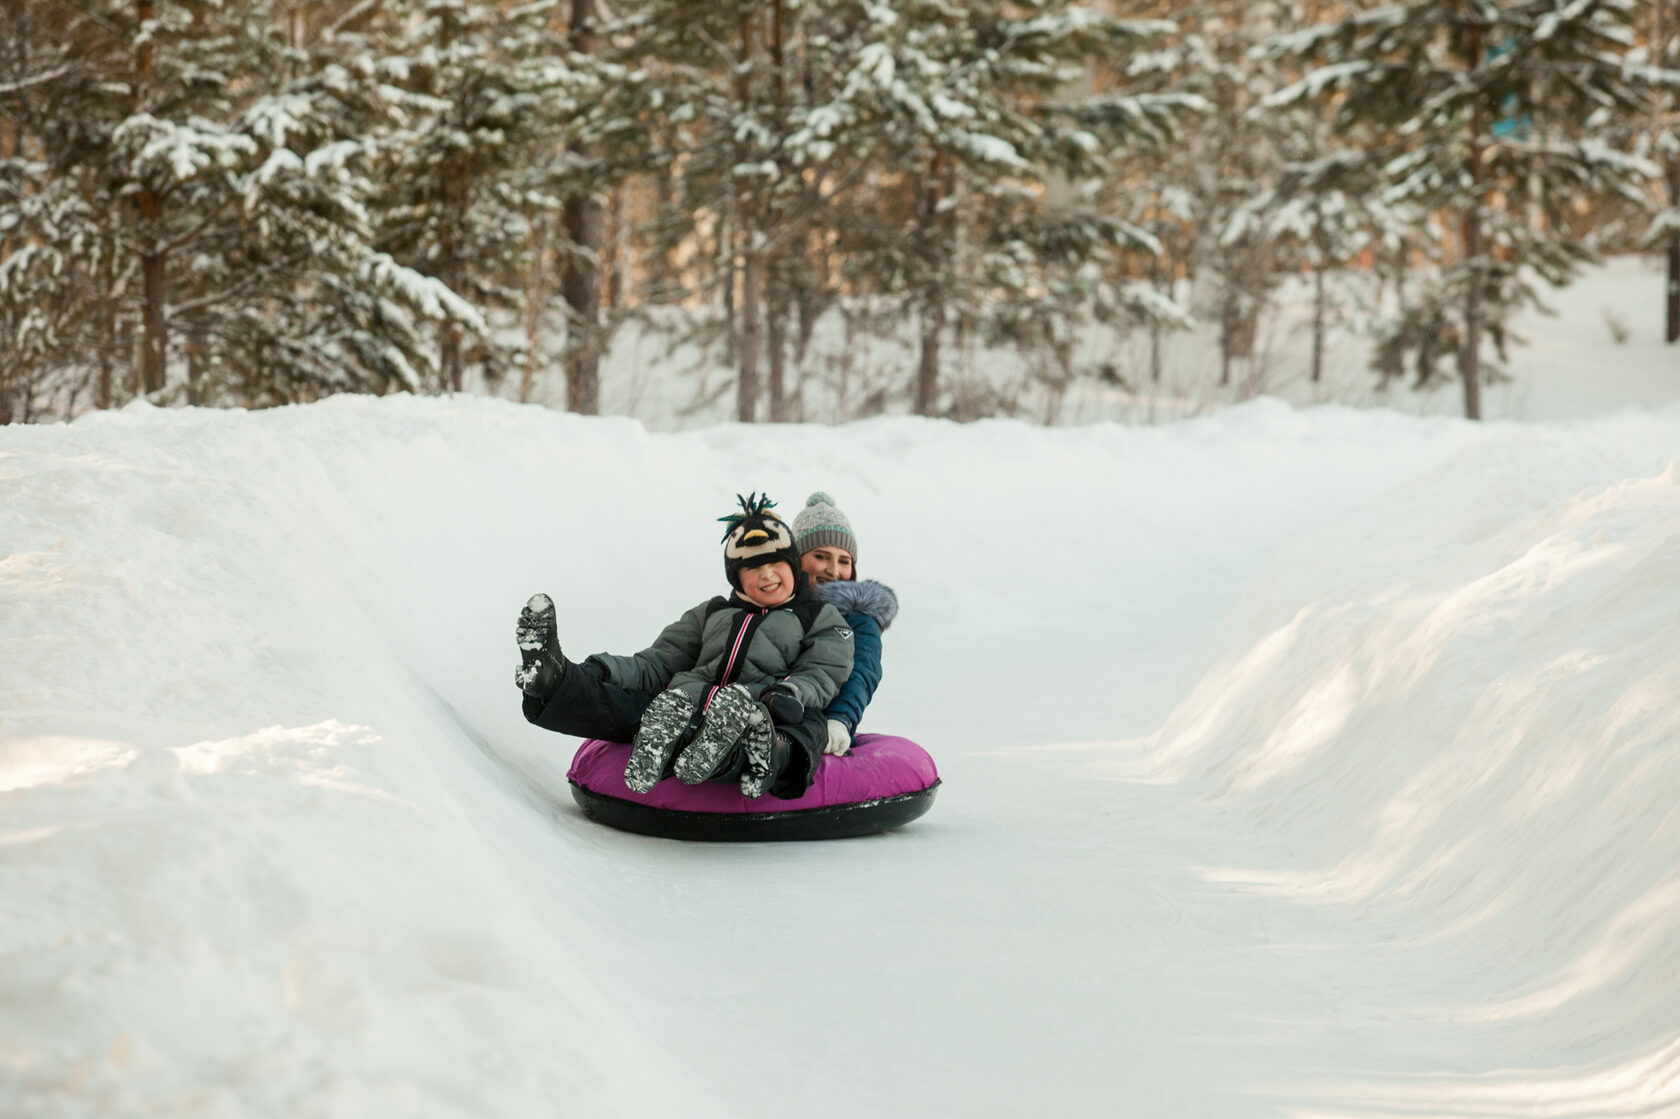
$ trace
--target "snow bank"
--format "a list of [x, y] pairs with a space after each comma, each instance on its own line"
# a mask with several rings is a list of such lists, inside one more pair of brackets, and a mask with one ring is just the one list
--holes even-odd
[[[478, 399], [394, 398], [247, 414], [132, 408], [54, 428], [0, 429], [0, 1114], [13, 1115], [475, 1115], [1376, 1114], [1593, 1114], [1673, 1105], [1679, 993], [1675, 788], [1680, 413], [1530, 428], [1257, 403], [1173, 428], [1060, 430], [883, 419], [836, 429], [729, 425], [676, 436]], [[511, 624], [533, 590], [555, 597], [569, 653], [632, 648], [722, 582], [715, 519], [745, 489], [769, 489], [790, 513], [811, 489], [831, 491], [860, 530], [860, 572], [893, 584], [903, 603], [871, 721], [929, 744], [949, 783], [934, 814], [903, 835], [849, 844], [745, 849], [674, 845], [597, 829], [571, 809], [563, 777], [571, 746], [518, 716]]]
[[1387, 998], [1383, 1013], [1417, 1031], [1448, 1037], [1473, 1056], [1477, 1075], [1364, 1086], [1345, 1095], [1424, 1114], [1610, 1115], [1680, 1109], [1680, 734], [1680, 460], [1651, 472], [1665, 433], [1642, 418], [1606, 428], [1518, 432], [1467, 451], [1372, 510], [1289, 548], [1252, 587], [1225, 637], [1227, 650], [1151, 740], [1150, 779], [1178, 782], [1243, 820], [1252, 848], [1240, 862], [1204, 870], [1209, 880], [1321, 910], [1341, 930], [1342, 950], [1375, 953], [1413, 974], [1404, 1005]]
[[[412, 668], [405, 632], [430, 625], [438, 594], [475, 578], [450, 549], [463, 460], [440, 450], [472, 443], [471, 420], [442, 409], [417, 426], [351, 402], [295, 414], [251, 415], [131, 410], [60, 428], [6, 430], [0, 466], [0, 643], [6, 668], [0, 688], [0, 894], [5, 900], [0, 971], [0, 1112], [10, 1115], [511, 1115], [543, 1113], [559, 1097], [581, 1114], [645, 1114], [693, 1095], [659, 1064], [625, 1076], [642, 1061], [640, 1044], [579, 948], [538, 917], [509, 868], [505, 845], [545, 834], [545, 811], [449, 721], [447, 708]], [[502, 545], [518, 536], [519, 518], [489, 492], [480, 512], [505, 515]], [[434, 521], [436, 532], [408, 537], [418, 517]], [[415, 579], [414, 568], [434, 564], [441, 578]]]

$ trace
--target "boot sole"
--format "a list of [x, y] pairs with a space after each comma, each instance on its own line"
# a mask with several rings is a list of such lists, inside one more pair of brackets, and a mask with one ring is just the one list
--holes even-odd
[[675, 774], [686, 785], [698, 785], [719, 773], [731, 747], [741, 738], [756, 705], [743, 693], [724, 689], [715, 697], [698, 736], [676, 759]]
[[667, 692], [656, 698], [644, 714], [641, 726], [633, 740], [631, 754], [626, 764], [624, 779], [628, 788], [640, 793], [650, 792], [664, 776], [664, 771], [688, 722], [693, 705], [680, 693]]
[[744, 740], [746, 772], [741, 777], [740, 788], [743, 795], [750, 799], [758, 799], [764, 796], [773, 780], [769, 770], [770, 761], [773, 750], [772, 741], [774, 730], [767, 722], [760, 728], [753, 728], [761, 733], [750, 733]]

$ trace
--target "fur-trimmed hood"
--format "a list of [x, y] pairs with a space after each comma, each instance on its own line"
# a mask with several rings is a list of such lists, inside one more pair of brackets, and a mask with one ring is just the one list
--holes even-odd
[[816, 588], [818, 595], [825, 601], [835, 606], [842, 614], [863, 613], [873, 618], [883, 632], [887, 630], [898, 612], [897, 596], [888, 586], [873, 580], [856, 581], [833, 581], [824, 583]]

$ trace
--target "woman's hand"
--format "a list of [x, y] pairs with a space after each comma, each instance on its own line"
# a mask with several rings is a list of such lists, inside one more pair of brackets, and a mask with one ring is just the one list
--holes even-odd
[[849, 752], [852, 741], [852, 733], [843, 722], [830, 718], [827, 722], [827, 730], [828, 734], [824, 752], [830, 755], [843, 755]]

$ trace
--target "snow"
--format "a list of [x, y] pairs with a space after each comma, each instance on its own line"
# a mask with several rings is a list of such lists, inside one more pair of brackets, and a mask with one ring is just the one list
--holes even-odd
[[[21, 1116], [1057, 1115], [1352, 1117], [1680, 1114], [1680, 705], [1680, 408], [1668, 403], [1576, 420], [1490, 423], [1258, 400], [1173, 426], [1062, 428], [884, 418], [838, 427], [723, 425], [675, 434], [479, 398], [394, 397], [250, 413], [132, 407], [58, 426], [0, 428], [0, 1115]], [[832, 492], [861, 535], [861, 575], [893, 585], [904, 609], [886, 639], [884, 684], [863, 725], [913, 736], [936, 756], [946, 783], [929, 816], [871, 840], [789, 846], [686, 845], [611, 832], [580, 817], [563, 778], [575, 742], [529, 727], [519, 714], [513, 622], [532, 592], [553, 596], [568, 653], [633, 649], [723, 583], [715, 518], [747, 489], [770, 490], [790, 512], [813, 489]]]

